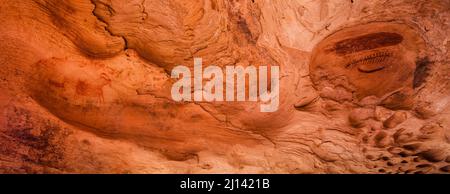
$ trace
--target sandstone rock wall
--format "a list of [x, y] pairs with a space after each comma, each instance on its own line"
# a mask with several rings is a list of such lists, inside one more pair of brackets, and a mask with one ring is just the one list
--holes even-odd
[[[281, 1], [259, 0], [60, 0], [0, 0], [0, 173], [450, 173], [450, 0], [319, 0], [313, 1], [291, 0]], [[274, 113], [260, 113], [258, 102], [176, 102], [171, 99], [170, 89], [175, 80], [170, 78], [170, 71], [179, 64], [194, 68], [193, 57], [202, 57], [204, 65], [231, 66], [280, 65], [280, 108]]]

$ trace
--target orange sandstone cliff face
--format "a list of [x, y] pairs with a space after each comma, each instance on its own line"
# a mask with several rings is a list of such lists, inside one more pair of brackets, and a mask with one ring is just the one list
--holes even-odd
[[[160, 0], [0, 0], [0, 173], [450, 173], [450, 0], [390, 0], [336, 0], [308, 1], [297, 0], [281, 1], [257, 0]], [[175, 80], [169, 74], [176, 65], [184, 65], [192, 69], [195, 57], [202, 57], [204, 66], [257, 66], [276, 65], [280, 67], [279, 109], [269, 113], [259, 112], [259, 102], [177, 102], [172, 99], [170, 91]]]

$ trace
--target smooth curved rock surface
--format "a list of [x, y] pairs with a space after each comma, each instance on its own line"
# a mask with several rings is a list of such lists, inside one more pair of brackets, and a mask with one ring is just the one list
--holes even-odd
[[[339, 0], [307, 1], [293, 0], [280, 1], [258, 0], [128, 0], [32, 0], [16, 1], [0, 0], [0, 169], [0, 173], [450, 173], [450, 0], [389, 1]], [[255, 66], [280, 65], [280, 103], [278, 111], [270, 113], [259, 112], [259, 102], [174, 102], [170, 93], [174, 79], [170, 78], [170, 71], [177, 65], [194, 66], [193, 57], [202, 57], [204, 65], [231, 66]]]

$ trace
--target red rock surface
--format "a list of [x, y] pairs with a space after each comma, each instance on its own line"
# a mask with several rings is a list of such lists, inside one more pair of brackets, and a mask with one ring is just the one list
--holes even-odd
[[[18, 1], [0, 0], [0, 169], [0, 173], [450, 173], [450, 0], [389, 1], [337, 0], [307, 1], [232, 0], [129, 0], [30, 0]], [[169, 77], [171, 69], [180, 64], [193, 67], [193, 57], [202, 57], [204, 65], [240, 66], [280, 65], [280, 109], [272, 113], [260, 113], [258, 102], [203, 102], [179, 103], [171, 99], [170, 90], [174, 80]]]

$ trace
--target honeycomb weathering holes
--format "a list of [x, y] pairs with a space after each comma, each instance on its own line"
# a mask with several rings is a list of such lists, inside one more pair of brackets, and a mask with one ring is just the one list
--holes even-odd
[[375, 96], [380, 97], [402, 88], [412, 88], [413, 84], [414, 72], [416, 67], [415, 62], [418, 56], [418, 53], [424, 46], [423, 40], [416, 34], [414, 30], [405, 25], [385, 23], [372, 23], [343, 29], [334, 33], [323, 40], [314, 49], [310, 66], [312, 80], [319, 90], [321, 90], [326, 87], [341, 87], [355, 94], [357, 98], [361, 99], [367, 96]]

